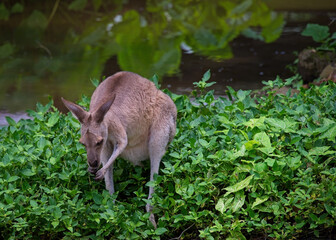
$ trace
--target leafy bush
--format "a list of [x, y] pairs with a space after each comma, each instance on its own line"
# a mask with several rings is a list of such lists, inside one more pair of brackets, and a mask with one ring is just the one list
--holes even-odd
[[[313, 231], [317, 235], [321, 229], [335, 226], [336, 212], [336, 169], [335, 162], [336, 112], [336, 83], [301, 90], [298, 94], [277, 95], [270, 90], [266, 96], [252, 98], [250, 91], [228, 89], [228, 98], [215, 98], [212, 91], [207, 92], [203, 89], [212, 84], [207, 82], [211, 76], [208, 71], [200, 82], [196, 83], [199, 93], [195, 89], [193, 101], [189, 97], [171, 94], [178, 109], [178, 125], [177, 134], [162, 162], [160, 173], [154, 182], [148, 182], [149, 166], [143, 168], [131, 166], [119, 158], [115, 168], [116, 195], [110, 196], [101, 182], [94, 182], [87, 172], [85, 149], [79, 143], [79, 124], [70, 114], [62, 115], [50, 103], [45, 106], [38, 104], [36, 111], [28, 111], [33, 120], [22, 120], [16, 123], [8, 117], [9, 126], [1, 129], [0, 161], [0, 231], [3, 239], [59, 238], [70, 239], [76, 238], [93, 239], [109, 238], [114, 239], [167, 239], [181, 236], [186, 239], [198, 238], [207, 239], [242, 239], [254, 237], [284, 238], [295, 237], [307, 231]], [[149, 214], [145, 212], [148, 185], [155, 185], [156, 189], [152, 202], [158, 225], [155, 230], [148, 219]], [[274, 85], [285, 84], [278, 81], [268, 83]], [[87, 105], [89, 99], [84, 97], [82, 104]]]
[[322, 50], [331, 51], [335, 52], [336, 46], [336, 32], [335, 32], [331, 34], [328, 26], [325, 26], [317, 24], [307, 24], [306, 28], [303, 30], [302, 35], [305, 36], [312, 37], [315, 42], [321, 43], [321, 46], [317, 47], [318, 50]]

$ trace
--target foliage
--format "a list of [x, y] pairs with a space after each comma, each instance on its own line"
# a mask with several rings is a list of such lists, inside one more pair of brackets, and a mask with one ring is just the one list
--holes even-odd
[[[0, 4], [0, 26], [2, 30], [0, 37], [0, 49], [6, 51], [0, 51], [0, 79], [11, 79], [10, 84], [16, 83], [18, 89], [23, 81], [38, 81], [47, 79], [58, 84], [64, 86], [69, 80], [81, 83], [83, 79], [100, 77], [104, 71], [103, 67], [107, 60], [115, 57], [119, 67], [123, 70], [136, 72], [146, 77], [150, 77], [155, 73], [160, 76], [178, 73], [183, 51], [180, 44], [185, 44], [191, 47], [193, 51], [201, 55], [218, 60], [233, 57], [229, 43], [241, 34], [269, 42], [279, 38], [284, 23], [282, 15], [272, 12], [262, 0], [215, 1], [175, 1], [169, 0], [161, 1], [151, 0], [143, 1], [138, 5], [127, 4], [125, 0], [104, 1], [96, 0], [46, 1], [42, 4], [36, 1], [24, 0], [19, 2], [7, 0]], [[8, 89], [3, 85], [0, 89]]]
[[307, 36], [312, 37], [315, 42], [321, 43], [321, 45], [316, 49], [321, 50], [335, 51], [336, 47], [336, 33], [335, 31], [332, 35], [328, 26], [325, 26], [317, 24], [307, 24], [307, 25], [303, 32], [302, 33], [303, 36]]
[[[9, 126], [0, 130], [2, 142], [0, 146], [0, 227], [1, 237], [7, 239], [29, 239], [33, 238], [64, 239], [82, 238], [87, 239], [144, 239], [166, 239], [181, 236], [186, 239], [200, 238], [205, 239], [244, 239], [254, 237], [285, 239], [295, 237], [306, 231], [313, 231], [317, 236], [321, 229], [335, 226], [336, 212], [336, 141], [336, 84], [313, 86], [309, 89], [302, 89], [292, 97], [290, 91], [285, 95], [277, 95], [271, 90], [264, 96], [252, 98], [249, 91], [227, 89], [228, 98], [215, 98], [212, 92], [203, 91], [211, 75], [208, 71], [197, 85], [201, 93], [191, 100], [188, 96], [171, 95], [178, 109], [177, 134], [162, 161], [160, 173], [153, 182], [148, 182], [149, 166], [143, 168], [131, 166], [119, 158], [115, 167], [116, 194], [110, 196], [101, 182], [94, 182], [87, 172], [85, 149], [79, 143], [79, 123], [70, 115], [60, 114], [50, 103], [45, 106], [38, 104], [36, 111], [28, 111], [33, 120], [22, 120], [16, 123], [8, 117]], [[155, 230], [148, 219], [150, 214], [144, 212], [149, 184], [157, 188], [152, 200], [158, 225]], [[279, 87], [286, 84], [278, 80], [266, 84]], [[87, 106], [89, 99], [85, 96], [80, 104]]]

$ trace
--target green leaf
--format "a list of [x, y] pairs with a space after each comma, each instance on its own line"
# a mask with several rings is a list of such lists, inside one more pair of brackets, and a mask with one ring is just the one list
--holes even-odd
[[332, 126], [325, 132], [319, 137], [322, 139], [327, 138], [329, 140], [335, 142], [336, 134], [336, 124], [332, 124]]
[[52, 127], [58, 122], [59, 118], [60, 117], [58, 112], [54, 112], [48, 120], [47, 124], [46, 124], [48, 127]]
[[91, 79], [92, 86], [93, 85], [96, 89], [98, 87], [100, 83], [98, 79], [94, 78], [95, 79]]
[[55, 220], [57, 221], [52, 221], [52, 223], [51, 223], [54, 228], [55, 228], [59, 225], [59, 221]]
[[269, 167], [273, 167], [274, 163], [275, 163], [275, 159], [269, 158], [267, 158], [265, 162], [266, 162]]
[[231, 208], [233, 213], [239, 210], [240, 210], [240, 208], [244, 205], [245, 201], [245, 196], [243, 191], [239, 192], [238, 191], [235, 195], [234, 202], [233, 200], [232, 206]]
[[62, 217], [62, 213], [61, 209], [57, 206], [53, 211], [52, 213], [54, 217], [54, 218], [59, 219]]
[[34, 10], [30, 16], [25, 20], [24, 24], [28, 26], [30, 28], [34, 29], [43, 30], [47, 27], [48, 23], [48, 21], [44, 14], [41, 12], [37, 10]]
[[301, 156], [299, 155], [295, 157], [289, 157], [286, 159], [290, 168], [293, 170], [296, 169], [300, 167], [302, 163], [301, 160]]
[[0, 46], [0, 59], [5, 59], [13, 55], [14, 51], [14, 47], [13, 45], [9, 43], [6, 43]]
[[246, 1], [242, 1], [242, 3], [241, 3], [234, 8], [231, 12], [232, 15], [239, 15], [244, 13], [252, 6], [253, 2], [252, 0], [244, 0]]
[[202, 78], [202, 81], [206, 82], [207, 81], [210, 79], [211, 75], [210, 69], [205, 73], [204, 74]]
[[28, 168], [23, 170], [22, 169], [22, 174], [29, 177], [32, 176], [36, 175], [36, 172], [32, 171], [32, 169]]
[[260, 143], [260, 142], [255, 140], [251, 140], [249, 141], [244, 144], [246, 148], [246, 150], [250, 151], [251, 150], [255, 148], [256, 145], [257, 147]]
[[154, 74], [152, 78], [149, 79], [155, 84], [155, 85], [157, 89], [160, 89], [161, 85], [159, 82], [159, 78], [157, 74]]
[[13, 119], [8, 116], [5, 117], [7, 122], [10, 126], [15, 126], [16, 124], [16, 123]]
[[222, 214], [233, 204], [231, 204], [234, 198], [235, 197], [232, 197], [228, 199], [222, 198], [219, 199], [215, 207], [215, 209], [222, 213]]
[[309, 23], [303, 31], [302, 34], [304, 36], [308, 36], [312, 37], [314, 41], [319, 42], [321, 42], [328, 38], [330, 34], [329, 31], [329, 27], [327, 26], [322, 26], [318, 24], [313, 24]]
[[9, 11], [4, 4], [5, 3], [1, 3], [0, 6], [0, 20], [8, 20], [10, 15], [10, 12]]
[[243, 180], [244, 181], [239, 182], [232, 186], [226, 187], [225, 190], [229, 193], [233, 193], [241, 190], [249, 186], [249, 185], [251, 181], [254, 176], [255, 175], [250, 175], [250, 176]]
[[199, 139], [199, 143], [202, 144], [200, 145], [206, 148], [209, 146], [209, 143], [206, 141], [202, 139]]
[[15, 3], [13, 7], [11, 9], [11, 13], [20, 13], [24, 11], [24, 7], [23, 5], [19, 3]]
[[101, 204], [103, 199], [102, 195], [97, 193], [93, 193], [93, 199], [96, 204], [100, 205]]
[[7, 180], [9, 182], [13, 182], [21, 178], [17, 176], [12, 176]]
[[321, 147], [316, 147], [310, 150], [309, 153], [310, 156], [323, 156], [327, 155], [334, 154], [336, 153], [336, 151], [329, 150], [330, 146], [325, 146]]
[[267, 196], [266, 196], [259, 198], [260, 197], [256, 198], [256, 199], [254, 203], [252, 205], [252, 209], [259, 205], [268, 200], [269, 197]]
[[82, 10], [86, 7], [87, 1], [88, 0], [75, 0], [73, 1], [72, 1], [70, 5], [68, 7], [69, 10], [73, 10], [77, 11]]
[[146, 183], [146, 186], [149, 187], [155, 187], [156, 185], [155, 181], [150, 181]]
[[266, 25], [262, 30], [262, 35], [265, 40], [266, 43], [269, 43], [274, 41], [279, 38], [282, 32], [283, 28], [285, 24], [282, 14], [276, 14], [278, 15], [272, 14], [272, 18], [273, 18], [270, 24]]
[[30, 205], [34, 208], [38, 207], [38, 205], [36, 201], [34, 200], [30, 200]]
[[173, 153], [169, 153], [169, 156], [174, 157], [172, 158], [180, 159], [180, 155], [176, 152], [171, 152]]
[[263, 130], [265, 127], [265, 123], [264, 125], [265, 120], [265, 116], [263, 116], [259, 118], [255, 118], [251, 119], [247, 122], [243, 123], [244, 125], [248, 127], [253, 128], [255, 127], [261, 129], [259, 130]]
[[161, 235], [168, 231], [167, 229], [163, 227], [160, 227], [155, 230], [155, 234], [160, 235]]

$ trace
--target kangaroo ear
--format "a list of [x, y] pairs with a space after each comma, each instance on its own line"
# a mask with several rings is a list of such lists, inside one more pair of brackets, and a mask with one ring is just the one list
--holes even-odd
[[88, 114], [83, 108], [76, 104], [66, 100], [63, 98], [61, 98], [62, 101], [69, 111], [71, 111], [74, 116], [82, 123], [83, 123], [85, 118]]
[[108, 111], [113, 103], [115, 99], [115, 95], [113, 95], [111, 99], [108, 100], [97, 109], [93, 115], [94, 116], [94, 120], [99, 123], [103, 121], [105, 115]]

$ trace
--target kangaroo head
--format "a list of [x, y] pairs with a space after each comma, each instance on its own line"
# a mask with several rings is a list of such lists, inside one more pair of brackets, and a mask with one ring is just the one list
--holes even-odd
[[96, 110], [92, 112], [91, 111], [87, 112], [80, 106], [76, 104], [66, 100], [62, 98], [64, 104], [81, 123], [81, 137], [79, 142], [85, 146], [87, 153], [88, 171], [91, 173], [96, 173], [101, 163], [100, 159], [100, 155], [103, 147], [106, 142], [107, 136], [107, 129], [103, 122], [105, 115], [110, 108], [116, 96], [110, 99], [104, 103]]

